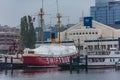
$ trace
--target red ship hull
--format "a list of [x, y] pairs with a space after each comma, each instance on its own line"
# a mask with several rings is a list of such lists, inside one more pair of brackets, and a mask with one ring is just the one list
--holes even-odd
[[65, 62], [69, 62], [70, 60], [69, 61], [70, 56], [77, 56], [77, 54], [75, 54], [73, 55], [66, 56], [60, 57], [49, 57], [35, 56], [23, 56], [23, 63], [29, 66], [56, 66], [61, 63]]

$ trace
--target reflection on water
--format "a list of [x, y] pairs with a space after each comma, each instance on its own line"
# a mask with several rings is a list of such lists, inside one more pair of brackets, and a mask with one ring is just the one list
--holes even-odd
[[88, 70], [88, 73], [87, 73], [84, 71], [80, 71], [80, 72], [78, 75], [76, 71], [74, 71], [71, 75], [69, 71], [61, 71], [57, 68], [51, 68], [49, 69], [41, 69], [37, 70], [39, 69], [29, 70], [31, 69], [27, 70], [12, 70], [14, 71], [8, 70], [6, 75], [6, 71], [2, 70], [0, 72], [0, 80], [119, 80], [120, 78], [120, 70], [110, 69], [96, 69]]
[[41, 75], [48, 73], [46, 74], [54, 73], [59, 71], [59, 68], [53, 68], [49, 69], [38, 69], [40, 70], [36, 69], [32, 70], [32, 69], [27, 70], [23, 70], [22, 73], [25, 75], [30, 75], [43, 74]]

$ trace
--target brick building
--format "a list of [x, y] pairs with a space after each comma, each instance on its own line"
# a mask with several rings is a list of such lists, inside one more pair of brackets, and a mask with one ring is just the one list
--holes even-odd
[[[19, 44], [20, 36], [20, 30], [14, 27], [10, 27], [6, 25], [7, 26], [0, 26], [0, 54], [9, 54], [10, 52], [10, 47], [13, 52], [13, 49], [16, 49], [12, 47], [15, 47], [12, 45], [16, 42], [14, 41], [17, 41], [17, 44], [15, 45]], [[14, 46], [17, 48], [19, 47]]]

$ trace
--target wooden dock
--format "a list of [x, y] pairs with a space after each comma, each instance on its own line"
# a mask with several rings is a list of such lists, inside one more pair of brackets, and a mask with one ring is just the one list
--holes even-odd
[[21, 69], [25, 67], [25, 65], [23, 63], [22, 58], [17, 58], [16, 55], [2, 55], [1, 53], [0, 58], [0, 69]]
[[120, 69], [120, 62], [116, 62], [115, 65], [115, 69]]

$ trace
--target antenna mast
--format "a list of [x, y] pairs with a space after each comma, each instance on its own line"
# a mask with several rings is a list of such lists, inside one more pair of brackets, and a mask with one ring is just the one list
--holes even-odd
[[44, 22], [43, 18], [44, 14], [43, 9], [43, 0], [42, 1], [42, 7], [40, 9], [40, 14], [39, 12], [40, 20], [40, 39], [41, 43], [44, 43], [44, 39], [43, 26], [43, 20]]
[[60, 23], [61, 21], [60, 20], [61, 16], [59, 12], [58, 4], [58, 0], [56, 0], [57, 6], [57, 13], [58, 25], [58, 43], [60, 43]]

